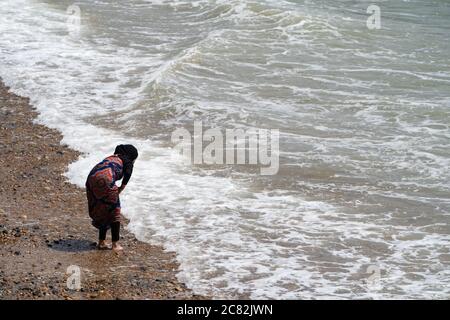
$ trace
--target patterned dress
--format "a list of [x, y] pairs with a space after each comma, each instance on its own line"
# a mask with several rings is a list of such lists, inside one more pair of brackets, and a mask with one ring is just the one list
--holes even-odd
[[87, 178], [86, 187], [89, 211], [89, 216], [91, 217], [93, 226], [100, 229], [109, 229], [112, 222], [120, 221], [120, 214], [121, 210], [120, 206], [119, 191], [118, 187], [115, 185], [116, 181], [122, 179], [123, 175], [123, 161], [117, 156], [113, 155], [105, 159], [94, 167]]

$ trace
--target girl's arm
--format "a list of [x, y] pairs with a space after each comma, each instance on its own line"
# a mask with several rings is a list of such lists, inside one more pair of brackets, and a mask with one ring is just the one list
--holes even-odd
[[121, 186], [119, 188], [119, 194], [124, 190], [130, 179], [133, 171], [133, 163], [129, 163], [124, 166], [124, 175]]

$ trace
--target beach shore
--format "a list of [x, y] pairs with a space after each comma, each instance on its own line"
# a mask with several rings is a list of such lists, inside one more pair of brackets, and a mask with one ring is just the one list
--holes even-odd
[[[66, 146], [60, 144], [62, 137], [59, 132], [32, 122], [37, 114], [27, 99], [11, 93], [0, 80], [0, 174], [2, 178], [0, 185], [0, 299], [203, 299], [194, 294], [176, 279], [178, 266], [175, 260], [175, 254], [166, 252], [162, 248], [140, 242], [122, 226], [121, 243], [125, 251], [119, 255], [110, 250], [96, 251], [97, 231], [91, 225], [87, 210], [85, 191], [68, 182], [63, 175], [69, 163], [78, 158], [79, 154]], [[81, 273], [81, 288], [77, 290], [67, 288], [67, 278], [73, 274], [67, 272], [70, 266], [78, 267]]]

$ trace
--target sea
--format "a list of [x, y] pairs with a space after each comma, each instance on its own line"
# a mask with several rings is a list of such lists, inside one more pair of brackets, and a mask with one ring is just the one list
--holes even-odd
[[[337, 0], [200, 0], [196, 1], [170, 0], [0, 0], [0, 77], [15, 93], [28, 97], [39, 112], [37, 122], [62, 131], [64, 143], [81, 152], [80, 158], [69, 166], [66, 177], [82, 188], [91, 167], [112, 153], [118, 143], [136, 144], [140, 154], [127, 190], [121, 196], [123, 213], [130, 221], [128, 227], [139, 239], [175, 252], [179, 265], [178, 278], [197, 294], [206, 294], [218, 299], [450, 299], [450, 0]], [[263, 176], [258, 165], [210, 164], [187, 163], [172, 140], [175, 129], [192, 130], [195, 122], [221, 130], [250, 129], [279, 130], [278, 172]]]

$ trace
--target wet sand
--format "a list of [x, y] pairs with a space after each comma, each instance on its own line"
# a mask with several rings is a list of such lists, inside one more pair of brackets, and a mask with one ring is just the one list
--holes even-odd
[[[175, 260], [175, 254], [166, 252], [162, 248], [140, 242], [122, 226], [121, 243], [125, 250], [122, 254], [117, 254], [110, 250], [104, 251], [96, 251], [97, 230], [91, 226], [87, 210], [85, 191], [68, 182], [63, 175], [69, 163], [75, 160], [80, 154], [60, 144], [62, 137], [58, 131], [32, 123], [37, 114], [30, 105], [28, 99], [11, 94], [0, 80], [0, 175], [3, 179], [0, 183], [0, 299], [203, 299], [194, 294], [176, 279], [178, 265]], [[68, 266], [79, 266], [81, 273], [81, 289], [75, 290], [67, 288], [67, 280], [70, 275], [67, 271]]]

